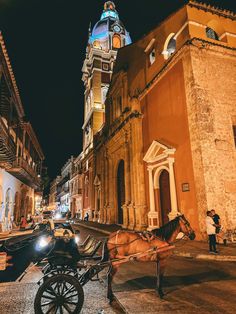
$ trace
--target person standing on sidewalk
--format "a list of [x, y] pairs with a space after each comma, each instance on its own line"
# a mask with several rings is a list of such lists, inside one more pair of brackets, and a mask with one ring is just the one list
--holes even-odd
[[216, 225], [212, 217], [212, 213], [211, 211], [207, 211], [206, 224], [207, 233], [209, 238], [209, 252], [212, 254], [216, 254], [219, 252], [216, 249], [216, 227], [219, 225]]
[[216, 230], [216, 239], [217, 243], [220, 243], [221, 240], [225, 246], [227, 242], [225, 235], [225, 234], [222, 227], [220, 217], [215, 211], [214, 209], [211, 210], [213, 221], [214, 219], [214, 223], [217, 225]]

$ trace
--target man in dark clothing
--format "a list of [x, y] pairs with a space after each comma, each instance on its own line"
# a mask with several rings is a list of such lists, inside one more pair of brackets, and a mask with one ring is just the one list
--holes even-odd
[[215, 211], [213, 208], [211, 211], [212, 217], [216, 226], [216, 237], [217, 243], [221, 243], [222, 242], [225, 246], [227, 242], [227, 241], [225, 233], [223, 230], [221, 223], [221, 220], [219, 215], [215, 213]]
[[220, 223], [220, 216], [217, 214], [216, 214], [214, 209], [211, 210], [212, 218], [216, 226], [216, 233], [217, 235], [220, 231], [221, 226]]
[[216, 249], [216, 226], [217, 226], [214, 221], [212, 217], [212, 215], [211, 211], [207, 211], [206, 224], [206, 228], [207, 234], [209, 238], [209, 253], [213, 254], [217, 254], [219, 252]]

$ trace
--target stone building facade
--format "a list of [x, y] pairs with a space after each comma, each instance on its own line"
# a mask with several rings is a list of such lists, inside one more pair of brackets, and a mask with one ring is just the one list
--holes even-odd
[[103, 223], [119, 223], [131, 229], [155, 228], [167, 222], [180, 212], [186, 215], [200, 239], [205, 236], [205, 210], [214, 208], [221, 216], [224, 227], [229, 229], [236, 226], [235, 213], [236, 192], [235, 187], [235, 87], [236, 82], [235, 77], [236, 25], [234, 13], [212, 7], [196, 1], [190, 1], [148, 34], [132, 45], [126, 47], [119, 51], [106, 103], [106, 116], [104, 128], [95, 138], [96, 166], [95, 177], [99, 179], [101, 187], [100, 218]]
[[31, 124], [26, 119], [19, 93], [11, 66], [2, 35], [0, 35], [0, 231], [9, 231], [12, 227], [13, 220], [17, 223], [22, 215], [33, 214], [36, 206], [40, 205], [42, 198], [42, 184], [41, 180], [42, 164], [44, 157], [43, 153]]
[[[229, 229], [236, 226], [236, 162], [235, 147], [236, 129], [235, 94], [236, 80], [235, 65], [236, 43], [236, 18], [234, 13], [207, 5], [197, 1], [188, 1], [185, 5], [149, 33], [133, 44], [129, 45], [118, 51], [116, 62], [106, 98], [104, 109], [106, 115], [101, 115], [99, 126], [95, 128], [93, 124], [89, 147], [85, 144], [82, 159], [84, 180], [83, 187], [83, 209], [90, 212], [93, 219], [103, 223], [118, 223], [127, 228], [138, 230], [158, 227], [172, 219], [180, 212], [185, 214], [196, 232], [199, 239], [205, 236], [205, 214], [207, 209], [213, 208], [220, 214], [224, 227]], [[96, 92], [102, 95], [102, 84], [101, 80], [92, 83], [85, 79], [86, 86], [96, 87]], [[105, 6], [105, 12], [110, 10]], [[85, 118], [85, 124], [90, 120]], [[88, 117], [93, 115], [93, 110]]]

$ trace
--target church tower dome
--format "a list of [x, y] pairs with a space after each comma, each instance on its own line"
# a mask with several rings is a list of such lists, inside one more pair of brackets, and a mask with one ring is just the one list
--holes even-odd
[[108, 50], [113, 48], [117, 49], [122, 47], [131, 43], [131, 39], [129, 34], [120, 20], [119, 15], [116, 9], [115, 4], [111, 1], [109, 1], [104, 4], [104, 9], [100, 19], [95, 25], [90, 36], [89, 40], [89, 44], [93, 45], [94, 47], [99, 48], [104, 50]]
[[94, 25], [93, 29], [89, 28], [89, 39], [82, 71], [83, 75], [82, 79], [84, 83], [85, 90], [84, 109], [84, 120], [83, 129], [84, 133], [83, 142], [83, 151], [85, 155], [93, 148], [93, 143], [94, 137], [103, 127], [105, 119], [105, 102], [111, 79], [114, 65], [117, 55], [119, 49], [131, 43], [131, 38], [124, 25], [120, 20], [115, 4], [111, 0], [104, 3], [104, 8], [99, 21]]

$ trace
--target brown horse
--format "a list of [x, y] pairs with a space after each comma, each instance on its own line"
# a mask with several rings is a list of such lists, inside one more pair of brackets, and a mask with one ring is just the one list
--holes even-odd
[[144, 234], [131, 231], [120, 230], [111, 234], [108, 239], [106, 244], [105, 251], [104, 260], [109, 259], [111, 263], [107, 276], [108, 280], [108, 289], [107, 296], [111, 303], [113, 299], [112, 282], [113, 278], [121, 264], [129, 261], [129, 256], [132, 256], [132, 259], [140, 262], [157, 262], [157, 285], [156, 289], [161, 299], [164, 295], [162, 288], [162, 283], [167, 260], [172, 254], [173, 248], [172, 244], [176, 238], [179, 232], [182, 232], [192, 240], [195, 238], [195, 234], [186, 218], [182, 215], [177, 217], [159, 229], [154, 229], [151, 234], [152, 235], [145, 238]]

